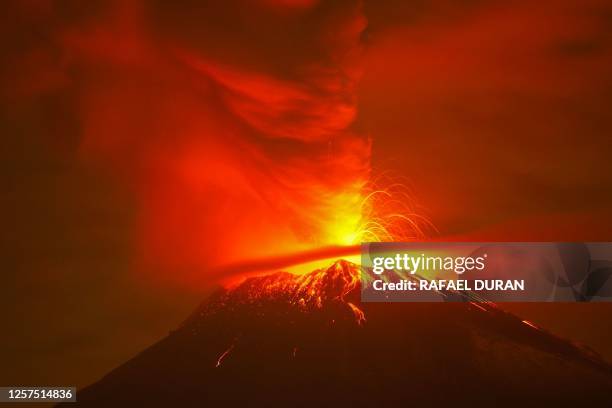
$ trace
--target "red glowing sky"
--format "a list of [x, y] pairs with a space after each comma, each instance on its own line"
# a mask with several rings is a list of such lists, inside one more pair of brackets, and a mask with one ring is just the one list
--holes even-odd
[[[360, 209], [360, 192], [369, 175], [370, 141], [350, 128], [356, 117], [356, 85], [360, 70], [360, 37], [366, 23], [358, 4], [351, 2], [333, 7], [302, 3], [267, 2], [179, 7], [164, 3], [114, 2], [102, 5], [102, 11], [57, 22], [49, 26], [50, 44], [37, 45], [15, 59], [50, 58], [30, 67], [27, 83], [15, 85], [14, 96], [22, 101], [48, 93], [59, 93], [61, 98], [69, 98], [70, 119], [77, 121], [76, 157], [108, 170], [132, 195], [136, 204], [135, 255], [144, 270], [160, 264], [163, 275], [189, 269], [196, 279], [206, 278], [206, 269], [223, 263], [324, 245], [339, 244], [357, 227]], [[43, 84], [30, 90], [31, 76], [38, 77]]]
[[[68, 358], [81, 359], [101, 344], [112, 344], [112, 361], [118, 362], [164, 332], [191, 307], [210, 281], [207, 271], [219, 264], [349, 241], [360, 222], [361, 186], [380, 175], [404, 183], [412, 195], [411, 210], [430, 219], [439, 231], [435, 239], [550, 240], [609, 240], [612, 174], [609, 162], [612, 126], [608, 109], [612, 100], [612, 10], [604, 1], [443, 1], [335, 2], [261, 0], [248, 2], [82, 1], [8, 1], [2, 31], [2, 166], [7, 188], [1, 210], [6, 219], [2, 242], [7, 273], [5, 302], [41, 325], [50, 312], [68, 314], [68, 321], [92, 321], [79, 329], [67, 325], [49, 329], [57, 350], [73, 350]], [[20, 356], [21, 338], [39, 337], [35, 329], [19, 329], [20, 335], [4, 348]], [[58, 356], [43, 338], [37, 344], [41, 357], [53, 363]], [[563, 330], [574, 331], [572, 324], [554, 318], [554, 309], [541, 314]], [[123, 331], [124, 340], [108, 334], [109, 327]], [[590, 330], [590, 341], [601, 342], [603, 337]]]

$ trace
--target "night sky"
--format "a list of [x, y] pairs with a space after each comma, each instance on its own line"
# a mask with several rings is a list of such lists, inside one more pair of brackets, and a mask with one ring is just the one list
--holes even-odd
[[[335, 2], [262, 0], [250, 2], [5, 1], [0, 40], [0, 162], [2, 183], [0, 249], [3, 262], [0, 304], [5, 316], [0, 344], [0, 385], [88, 385], [177, 326], [218, 283], [205, 275], [211, 266], [290, 249], [305, 241], [326, 245], [328, 237], [316, 235], [331, 219], [330, 209], [343, 214], [346, 208], [317, 201], [328, 191], [345, 188], [364, 177], [388, 174], [408, 185], [421, 212], [437, 227], [437, 239], [610, 241], [612, 197], [612, 115], [612, 6], [603, 1], [366, 1], [362, 8], [352, 1]], [[612, 360], [612, 331], [607, 304], [514, 304], [505, 307], [571, 340], [583, 342]]]

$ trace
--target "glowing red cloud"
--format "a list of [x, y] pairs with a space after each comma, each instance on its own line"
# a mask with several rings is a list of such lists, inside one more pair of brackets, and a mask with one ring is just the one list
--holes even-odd
[[[115, 3], [91, 19], [82, 19], [58, 31], [57, 38], [68, 58], [66, 69], [76, 73], [71, 84], [77, 101], [82, 130], [81, 157], [107, 166], [134, 191], [138, 206], [136, 227], [137, 245], [143, 266], [175, 274], [180, 279], [190, 277], [205, 278], [205, 270], [218, 264], [326, 245], [346, 244], [353, 241], [361, 220], [362, 191], [369, 176], [370, 141], [350, 128], [356, 116], [356, 82], [359, 77], [359, 37], [366, 24], [357, 3], [322, 9], [312, 2], [298, 4], [301, 13], [278, 17], [277, 24], [286, 25], [283, 19], [318, 19], [310, 37], [297, 36], [309, 51], [289, 57], [280, 71], [261, 64], [258, 59], [244, 61], [243, 46], [234, 48], [228, 31], [227, 48], [220, 52], [215, 44], [199, 47], [189, 43], [207, 35], [189, 37], [185, 42], [177, 35], [165, 33], [170, 23], [147, 18], [151, 11], [146, 3]], [[257, 44], [264, 53], [269, 45]], [[266, 4], [260, 12], [267, 19]], [[229, 12], [241, 15], [239, 8]], [[275, 39], [265, 39], [274, 46]]]

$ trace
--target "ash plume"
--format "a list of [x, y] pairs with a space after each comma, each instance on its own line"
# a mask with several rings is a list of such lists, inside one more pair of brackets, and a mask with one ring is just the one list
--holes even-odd
[[346, 243], [344, 237], [359, 226], [362, 191], [369, 175], [370, 141], [352, 128], [356, 117], [356, 85], [360, 75], [360, 38], [366, 24], [359, 2], [263, 1], [251, 2], [184, 3], [129, 1], [100, 1], [94, 6], [73, 1], [15, 4], [28, 23], [45, 31], [45, 41], [33, 40], [8, 59], [28, 72], [29, 81], [13, 82], [7, 92], [10, 99], [27, 108], [43, 96], [62, 101], [73, 121], [61, 125], [60, 136], [75, 128], [74, 149], [82, 159], [108, 170], [132, 192], [137, 203], [136, 238], [139, 264], [185, 275], [199, 276], [206, 267], [279, 253]]

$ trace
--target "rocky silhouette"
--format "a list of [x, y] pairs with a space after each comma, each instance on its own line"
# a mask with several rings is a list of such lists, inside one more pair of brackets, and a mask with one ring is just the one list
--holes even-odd
[[298, 276], [283, 272], [248, 279], [233, 289], [219, 291], [204, 302], [177, 330], [76, 395], [80, 406], [368, 406], [390, 405], [461, 406], [467, 404], [490, 404], [494, 406], [537, 405], [565, 406], [608, 400], [612, 392], [612, 368], [594, 352], [556, 336], [489, 303], [470, 302], [448, 303], [360, 303], [359, 266], [340, 260], [328, 268]]

